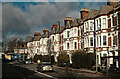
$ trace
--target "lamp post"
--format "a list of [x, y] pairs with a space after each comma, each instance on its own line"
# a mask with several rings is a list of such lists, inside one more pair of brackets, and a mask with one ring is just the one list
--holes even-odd
[[[98, 71], [97, 66], [97, 52], [96, 55], [96, 73]], [[96, 53], [96, 50], [95, 51]]]
[[109, 65], [109, 52], [108, 50], [108, 54], [107, 63], [107, 73], [108, 75]]

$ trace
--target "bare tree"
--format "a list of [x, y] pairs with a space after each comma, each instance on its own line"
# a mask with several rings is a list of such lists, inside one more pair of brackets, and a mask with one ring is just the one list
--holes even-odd
[[2, 50], [5, 54], [6, 51], [13, 51], [14, 49], [14, 47], [19, 47], [24, 45], [25, 43], [23, 39], [24, 38], [18, 37], [10, 37], [12, 38], [3, 37], [2, 42]]

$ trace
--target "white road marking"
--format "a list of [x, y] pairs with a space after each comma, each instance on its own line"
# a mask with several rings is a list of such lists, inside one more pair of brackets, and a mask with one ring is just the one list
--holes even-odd
[[55, 79], [59, 79], [50, 75], [45, 74], [37, 71], [34, 71], [42, 75]]

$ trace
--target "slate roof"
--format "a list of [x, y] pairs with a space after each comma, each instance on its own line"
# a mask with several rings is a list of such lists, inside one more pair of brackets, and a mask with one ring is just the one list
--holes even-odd
[[34, 39], [34, 41], [39, 41], [41, 37], [42, 36], [35, 36]]
[[106, 14], [113, 10], [113, 7], [108, 5], [103, 5], [98, 11], [97, 15], [95, 16], [103, 15], [101, 14]]
[[86, 19], [90, 19], [94, 18], [98, 11], [98, 10], [91, 9], [86, 18], [85, 17], [85, 21]]
[[80, 24], [78, 23], [79, 19], [77, 18], [75, 18], [74, 21], [73, 20], [71, 26], [78, 26]]

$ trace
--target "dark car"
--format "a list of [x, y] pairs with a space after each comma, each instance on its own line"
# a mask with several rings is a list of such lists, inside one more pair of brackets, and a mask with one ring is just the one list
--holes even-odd
[[46, 71], [53, 71], [53, 67], [51, 63], [49, 62], [40, 62], [42, 63], [38, 64], [37, 70], [41, 72]]

